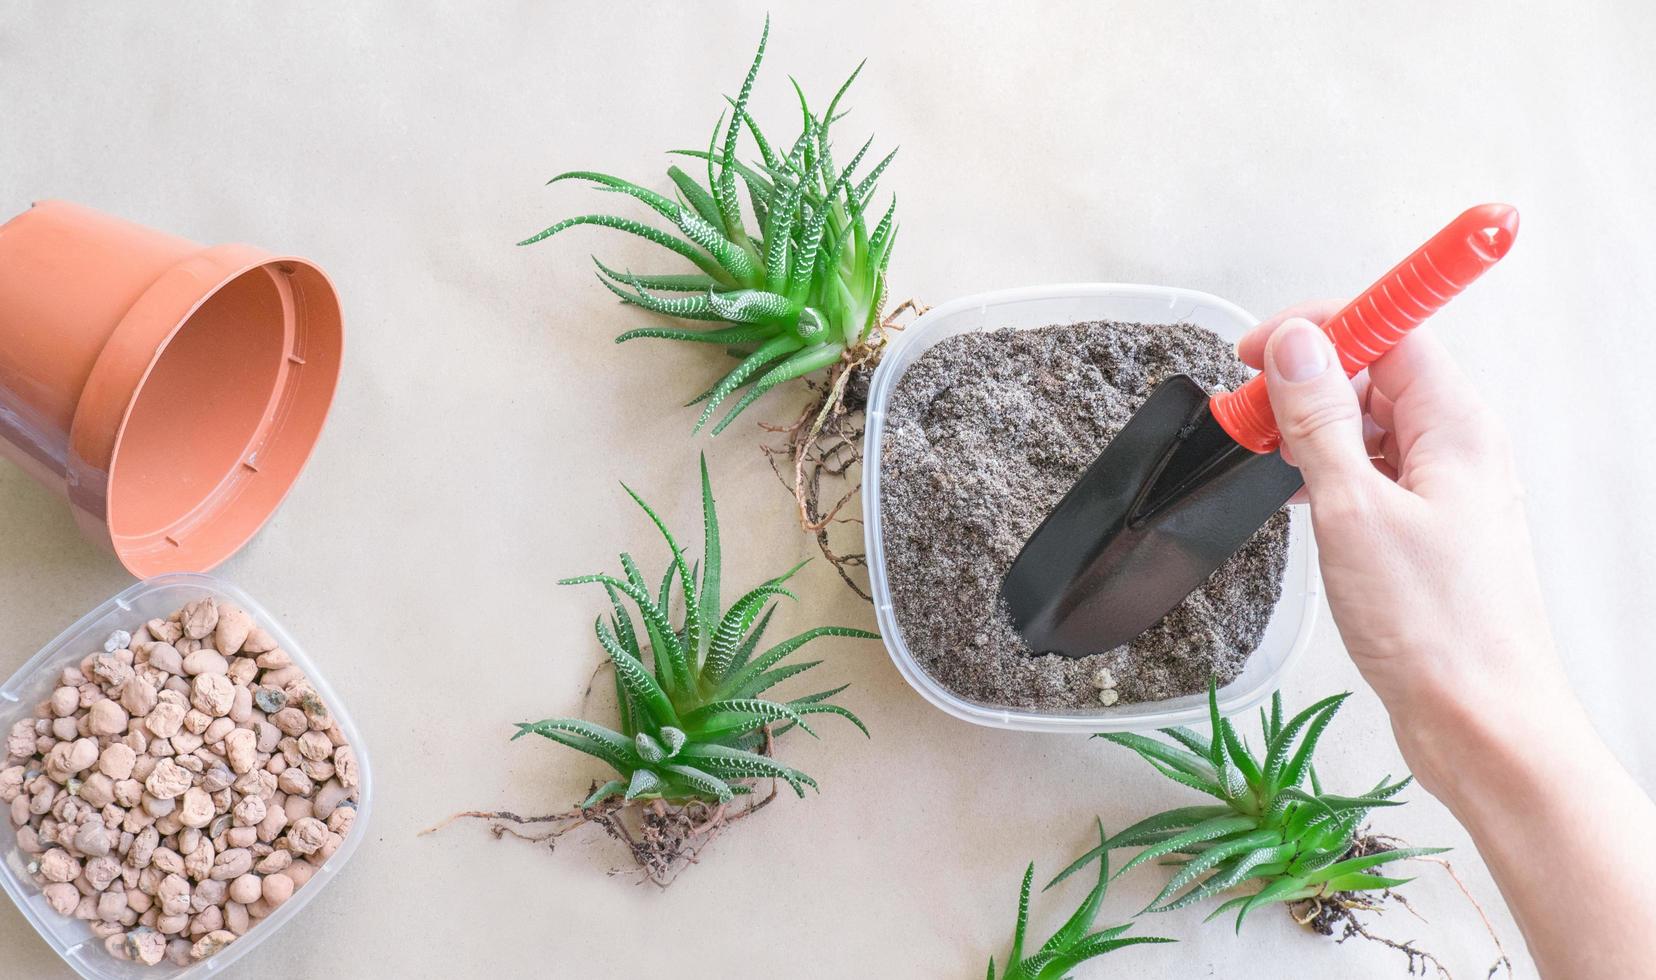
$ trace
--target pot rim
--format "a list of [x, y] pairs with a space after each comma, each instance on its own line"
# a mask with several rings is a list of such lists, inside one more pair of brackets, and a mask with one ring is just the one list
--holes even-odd
[[[257, 457], [293, 422], [292, 408], [305, 394], [320, 399], [323, 421], [331, 408], [343, 362], [343, 330], [332, 326], [338, 357], [305, 359], [305, 330], [329, 330], [329, 319], [339, 325], [337, 291], [324, 270], [314, 263], [293, 255], [275, 255], [248, 244], [223, 244], [202, 249], [172, 266], [135, 302], [117, 326], [87, 381], [73, 421], [67, 486], [69, 500], [86, 533], [113, 552], [125, 568], [140, 579], [165, 572], [208, 572], [241, 550], [272, 517], [315, 451], [322, 431], [291, 436], [307, 443], [290, 472], [273, 474], [286, 483], [271, 506], [239, 518], [244, 526], [208, 558], [180, 568], [152, 556], [166, 553], [156, 542], [177, 544], [183, 528], [212, 520], [236, 520], [227, 514], [251, 480], [260, 476]], [[150, 379], [172, 343], [209, 301], [234, 283], [262, 268], [281, 293], [284, 353], [258, 421], [235, 465], [189, 514], [161, 530], [135, 536], [115, 534], [117, 465], [132, 415]], [[293, 279], [299, 274], [315, 277], [334, 307], [318, 316], [294, 297]], [[323, 390], [302, 392], [305, 372], [325, 374], [308, 380]], [[108, 398], [93, 397], [98, 391], [109, 391]]]

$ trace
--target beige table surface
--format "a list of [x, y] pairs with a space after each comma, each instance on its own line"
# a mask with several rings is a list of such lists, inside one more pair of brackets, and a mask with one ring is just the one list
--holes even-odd
[[[1081, 849], [1095, 814], [1112, 827], [1191, 799], [1116, 748], [1075, 738], [981, 730], [942, 716], [907, 688], [877, 643], [823, 646], [875, 741], [841, 728], [788, 746], [788, 757], [821, 779], [822, 796], [783, 802], [728, 837], [666, 894], [604, 874], [619, 858], [607, 844], [571, 843], [554, 855], [464, 826], [424, 839], [416, 831], [459, 807], [545, 811], [573, 801], [601, 766], [550, 744], [507, 743], [510, 722], [574, 712], [599, 655], [588, 629], [602, 597], [553, 585], [557, 577], [609, 568], [623, 547], [662, 561], [651, 530], [616, 486], [624, 478], [695, 539], [694, 452], [707, 448], [727, 522], [727, 581], [755, 581], [812, 552], [755, 446], [754, 422], [792, 407], [774, 396], [717, 441], [687, 439], [692, 412], [672, 406], [709, 380], [718, 356], [657, 345], [615, 349], [610, 338], [632, 322], [592, 281], [589, 251], [640, 267], [647, 250], [591, 230], [525, 250], [510, 243], [562, 216], [620, 201], [541, 181], [572, 166], [629, 174], [665, 188], [663, 149], [700, 144], [746, 65], [764, 6], [760, 5], [455, 4], [433, 11], [400, 4], [199, 4], [157, 8], [8, 3], [0, 7], [0, 207], [11, 213], [37, 197], [64, 196], [209, 242], [243, 239], [314, 257], [341, 287], [350, 337], [344, 382], [318, 454], [278, 516], [223, 572], [279, 614], [348, 699], [379, 767], [372, 832], [344, 873], [293, 924], [234, 968], [236, 977], [681, 976], [981, 976], [988, 955], [1003, 956], [1024, 864], [1052, 871]], [[904, 147], [885, 184], [900, 194], [903, 229], [892, 290], [934, 302], [989, 288], [1088, 280], [1175, 284], [1215, 292], [1261, 315], [1292, 300], [1356, 290], [1462, 207], [1490, 198], [1520, 205], [1525, 231], [1504, 267], [1441, 317], [1439, 327], [1515, 432], [1551, 614], [1574, 681], [1614, 748], [1647, 786], [1656, 786], [1650, 633], [1656, 565], [1648, 411], [1656, 248], [1652, 243], [1656, 16], [1632, 0], [1537, 14], [1510, 4], [931, 4], [771, 5], [776, 27], [756, 106], [777, 132], [790, 127], [788, 72], [822, 100], [866, 54], [842, 137]], [[81, 538], [59, 498], [0, 463], [0, 676], [130, 579]], [[1258, 914], [1240, 937], [1189, 909], [1139, 927], [1183, 938], [1180, 946], [1115, 953], [1080, 975], [1156, 977], [1404, 976], [1397, 953], [1310, 936], [1280, 914]], [[1320, 760], [1330, 780], [1354, 789], [1401, 767], [1388, 727], [1326, 617], [1286, 690], [1292, 703], [1355, 688]], [[1409, 893], [1428, 923], [1394, 911], [1378, 929], [1436, 950], [1458, 978], [1483, 978], [1493, 947], [1451, 881], [1430, 868]], [[1382, 826], [1415, 842], [1445, 844], [1512, 950], [1519, 938], [1467, 839], [1438, 804], [1417, 790]], [[873, 619], [818, 561], [779, 628]], [[68, 974], [9, 905], [0, 910], [0, 976]], [[1124, 878], [1102, 918], [1119, 922], [1152, 894], [1151, 875]], [[1041, 902], [1037, 925], [1054, 926], [1071, 906]]]

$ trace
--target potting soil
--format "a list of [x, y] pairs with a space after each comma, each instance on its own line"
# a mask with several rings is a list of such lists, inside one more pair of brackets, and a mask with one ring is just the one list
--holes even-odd
[[1075, 660], [1056, 655], [1033, 656], [1014, 628], [997, 592], [1002, 578], [1026, 540], [1159, 381], [1179, 372], [1207, 387], [1235, 387], [1248, 377], [1228, 342], [1197, 326], [1088, 322], [1026, 330], [1007, 329], [954, 336], [927, 350], [903, 375], [892, 394], [880, 466], [883, 531], [894, 612], [908, 646], [928, 673], [960, 696], [985, 703], [1043, 710], [1100, 707], [1100, 679], [1116, 692], [1103, 701], [1144, 702], [1203, 692], [1211, 675], [1222, 685], [1235, 677], [1259, 643], [1278, 597], [1287, 556], [1288, 519], [1281, 511], [1207, 582], [1153, 627], [1125, 646]]

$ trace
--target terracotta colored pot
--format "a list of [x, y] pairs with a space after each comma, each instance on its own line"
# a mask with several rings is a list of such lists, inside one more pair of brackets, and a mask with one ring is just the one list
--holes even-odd
[[0, 452], [67, 497], [81, 527], [139, 577], [179, 571], [207, 571], [238, 550], [272, 514], [306, 462], [327, 414], [341, 365], [342, 325], [338, 299], [327, 277], [311, 263], [237, 244], [207, 247], [67, 202], [45, 200], [0, 226]]

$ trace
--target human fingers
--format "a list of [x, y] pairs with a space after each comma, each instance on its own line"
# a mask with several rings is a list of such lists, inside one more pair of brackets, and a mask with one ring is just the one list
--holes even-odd
[[1365, 448], [1362, 418], [1356, 391], [1345, 376], [1330, 342], [1315, 325], [1303, 318], [1289, 318], [1271, 336], [1265, 350], [1265, 371], [1271, 399], [1286, 453], [1301, 470], [1315, 508], [1320, 497], [1362, 497], [1379, 480]]
[[1298, 317], [1319, 325], [1331, 317], [1345, 305], [1345, 300], [1323, 299], [1302, 302], [1290, 306], [1270, 316], [1249, 330], [1236, 344], [1237, 354], [1244, 363], [1258, 370], [1262, 370], [1265, 347], [1270, 336], [1286, 319]]
[[1407, 458], [1421, 438], [1431, 433], [1435, 444], [1468, 453], [1485, 448], [1494, 439], [1493, 423], [1487, 406], [1438, 338], [1427, 328], [1416, 329], [1369, 367], [1372, 390], [1370, 405], [1372, 411], [1379, 398], [1385, 418], [1383, 424], [1395, 434], [1400, 457]]

